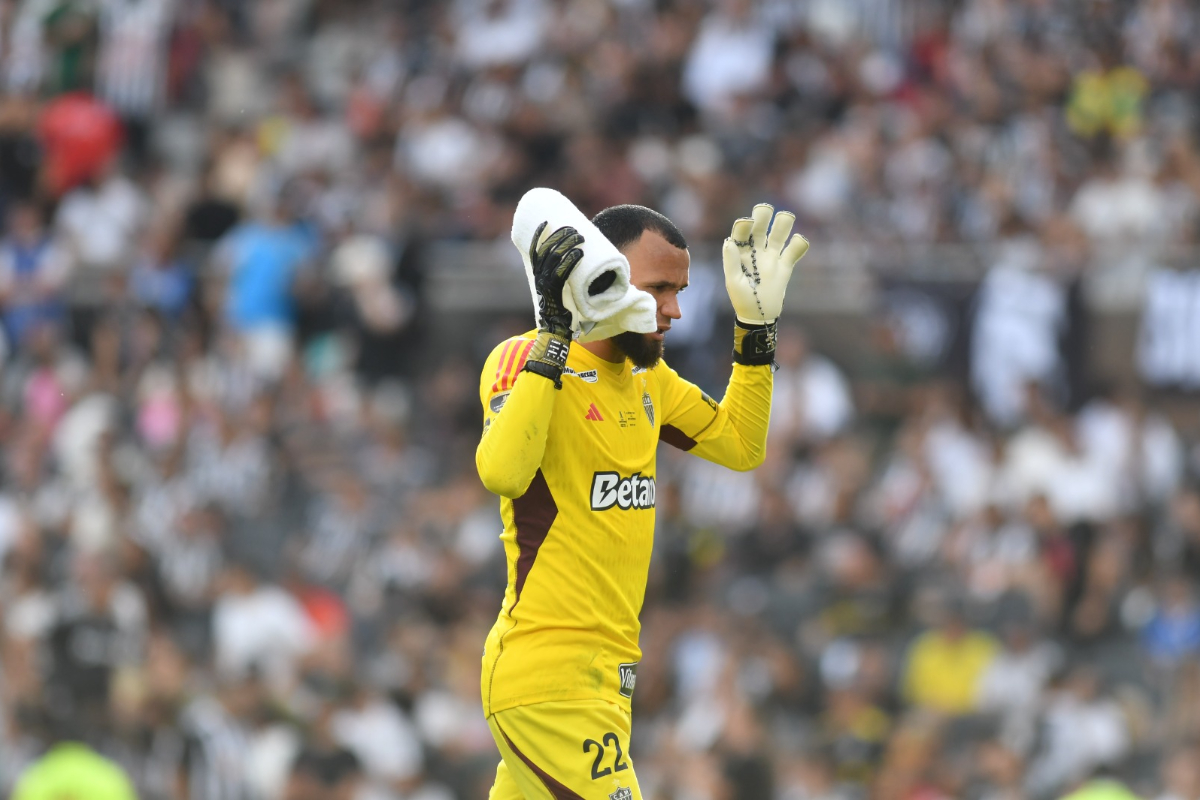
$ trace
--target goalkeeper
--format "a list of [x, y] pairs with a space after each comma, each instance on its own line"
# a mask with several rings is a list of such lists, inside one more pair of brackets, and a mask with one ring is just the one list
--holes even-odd
[[636, 800], [642, 798], [629, 755], [630, 709], [639, 658], [639, 623], [654, 535], [656, 451], [659, 440], [735, 470], [751, 470], [763, 462], [770, 407], [776, 326], [791, 270], [809, 247], [802, 235], [789, 236], [795, 217], [764, 204], [754, 207], [751, 218], [737, 220], [723, 248], [725, 281], [736, 315], [732, 377], [719, 405], [661, 361], [665, 334], [680, 315], [677, 295], [687, 286], [690, 258], [683, 235], [666, 217], [642, 206], [622, 205], [598, 213], [593, 224], [629, 259], [631, 283], [656, 298], [658, 331], [622, 334], [588, 344], [572, 343], [571, 316], [562, 299], [567, 279], [582, 257], [582, 236], [571, 227], [538, 231], [529, 252], [539, 304], [539, 329], [499, 344], [488, 358], [480, 381], [485, 427], [475, 458], [483, 484], [500, 497], [509, 581], [500, 613], [486, 640], [481, 685], [484, 713], [502, 755], [490, 799], [570, 798]]

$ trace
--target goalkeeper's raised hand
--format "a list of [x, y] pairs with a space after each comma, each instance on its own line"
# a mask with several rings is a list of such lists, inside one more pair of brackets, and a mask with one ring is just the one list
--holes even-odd
[[774, 210], [768, 203], [754, 206], [751, 217], [736, 219], [729, 238], [724, 241], [722, 253], [726, 287], [736, 314], [734, 357], [736, 363], [752, 365], [771, 365], [774, 361], [777, 326], [787, 285], [795, 265], [809, 249], [809, 242], [798, 233], [789, 238], [795, 218], [790, 212], [782, 211], [772, 217]]
[[574, 227], [565, 226], [554, 231], [540, 241], [548, 223], [543, 222], [536, 230], [530, 245], [529, 256], [534, 278], [534, 287], [538, 296], [539, 332], [522, 370], [548, 377], [561, 390], [561, 374], [564, 368], [572, 336], [571, 328], [572, 316], [563, 303], [563, 293], [570, 275], [584, 254], [579, 247], [585, 240]]

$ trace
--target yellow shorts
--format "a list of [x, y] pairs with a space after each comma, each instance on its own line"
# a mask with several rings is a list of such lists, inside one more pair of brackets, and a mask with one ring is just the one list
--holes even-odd
[[631, 726], [630, 715], [618, 706], [600, 699], [541, 703], [498, 711], [487, 720], [502, 757], [488, 800], [638, 800], [642, 798], [628, 753]]

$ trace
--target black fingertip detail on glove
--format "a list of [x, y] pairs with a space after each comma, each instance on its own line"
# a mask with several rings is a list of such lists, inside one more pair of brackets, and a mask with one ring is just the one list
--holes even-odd
[[757, 366], [767, 365], [774, 366], [777, 335], [777, 321], [755, 324], [743, 322], [739, 318], [735, 323], [734, 338], [733, 361], [738, 364]]

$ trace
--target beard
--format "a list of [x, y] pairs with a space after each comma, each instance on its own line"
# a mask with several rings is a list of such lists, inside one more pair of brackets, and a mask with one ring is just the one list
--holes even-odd
[[663, 342], [651, 338], [645, 334], [630, 332], [623, 332], [614, 336], [612, 340], [619, 351], [625, 355], [636, 367], [650, 369], [657, 366], [663, 354]]

